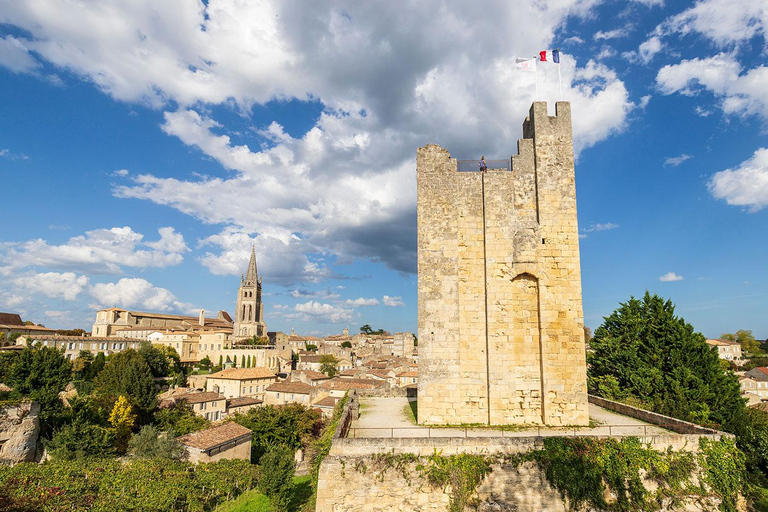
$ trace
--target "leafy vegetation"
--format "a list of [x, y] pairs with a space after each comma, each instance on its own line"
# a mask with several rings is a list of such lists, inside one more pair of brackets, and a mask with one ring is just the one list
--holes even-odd
[[339, 361], [336, 357], [331, 354], [324, 354], [320, 356], [320, 371], [324, 373], [330, 377], [334, 377], [338, 372], [338, 365]]
[[386, 332], [382, 329], [375, 330], [368, 324], [366, 324], [360, 327], [360, 333], [370, 335], [381, 335], [385, 333]]
[[233, 421], [253, 431], [252, 452], [252, 461], [257, 464], [269, 448], [278, 445], [284, 445], [295, 451], [308, 445], [318, 435], [321, 425], [320, 413], [295, 402], [281, 407], [268, 406], [251, 409], [244, 414], [237, 414], [233, 417]]
[[184, 435], [201, 430], [210, 426], [210, 421], [196, 414], [188, 404], [183, 402], [177, 404], [173, 407], [160, 409], [155, 412], [154, 417], [154, 421], [161, 431], [172, 431], [174, 435], [179, 436]]
[[344, 341], [341, 343], [341, 347], [344, 348], [352, 348], [352, 343], [349, 341]]
[[173, 510], [210, 511], [221, 503], [255, 487], [258, 469], [245, 461], [221, 461], [216, 463], [195, 465], [184, 462], [154, 459], [122, 463], [115, 460], [55, 461], [42, 464], [23, 463], [12, 466], [0, 466], [0, 504], [4, 509], [24, 512], [73, 510], [77, 511], [110, 512], [118, 510], [165, 511]]
[[150, 367], [141, 355], [133, 349], [129, 349], [110, 356], [105, 367], [94, 380], [95, 392], [101, 394], [115, 397], [126, 396], [145, 414], [154, 409], [156, 405], [156, 386]]
[[258, 487], [263, 494], [269, 497], [272, 505], [277, 512], [287, 512], [293, 492], [293, 481], [295, 466], [294, 451], [286, 445], [277, 445], [269, 448], [261, 459], [261, 477]]
[[178, 460], [184, 455], [184, 448], [173, 436], [172, 432], [162, 432], [151, 425], [145, 425], [138, 433], [132, 436], [128, 444], [130, 457], [136, 459], [150, 459], [154, 458]]
[[751, 330], [738, 330], [735, 334], [731, 333], [727, 333], [721, 334], [720, 339], [730, 341], [734, 341], [740, 343], [742, 351], [744, 354], [760, 355], [764, 354], [760, 344], [755, 338]]
[[737, 380], [732, 373], [724, 372], [720, 365], [717, 353], [706, 344], [704, 336], [694, 331], [693, 327], [674, 314], [672, 302], [646, 292], [642, 300], [632, 298], [612, 313], [596, 331], [590, 345], [592, 351], [588, 354], [590, 391], [612, 399], [634, 402], [659, 413], [702, 424], [715, 423], [723, 425], [731, 424], [744, 409]]
[[463, 512], [471, 503], [471, 499], [480, 483], [491, 470], [491, 459], [483, 455], [463, 454], [453, 455], [445, 457], [437, 453], [427, 458], [426, 462], [416, 467], [430, 484], [442, 487], [450, 486], [451, 492], [448, 510], [452, 512]]
[[54, 433], [52, 439], [45, 445], [53, 460], [62, 462], [96, 458], [107, 458], [114, 455], [115, 434], [108, 429], [98, 425], [79, 420], [65, 425]]

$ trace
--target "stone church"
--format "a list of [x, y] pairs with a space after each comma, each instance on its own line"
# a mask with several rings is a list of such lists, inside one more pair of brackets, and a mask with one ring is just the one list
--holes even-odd
[[523, 139], [518, 141], [518, 152], [500, 168], [459, 173], [459, 162], [437, 144], [419, 148], [417, 154], [419, 405], [418, 417], [421, 424], [465, 424], [510, 425], [514, 424], [585, 425], [589, 423], [588, 410], [574, 160], [570, 103], [557, 102], [555, 116], [548, 116], [546, 102], [535, 102], [523, 126]]
[[242, 276], [238, 292], [235, 314], [234, 335], [236, 341], [247, 339], [256, 336], [267, 336], [267, 327], [264, 320], [262, 297], [262, 280], [258, 275], [255, 248], [253, 248], [246, 274]]

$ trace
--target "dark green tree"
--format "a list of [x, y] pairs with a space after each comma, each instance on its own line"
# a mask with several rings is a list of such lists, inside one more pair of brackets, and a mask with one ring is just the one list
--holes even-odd
[[306, 344], [306, 350], [311, 352], [315, 352], [319, 349], [318, 348], [316, 345], [312, 344]]
[[211, 366], [212, 366], [212, 362], [208, 356], [206, 355], [201, 361], [200, 359], [199, 365], [200, 369], [205, 370], [210, 370]]
[[48, 347], [42, 347], [38, 348], [26, 347], [15, 359], [6, 376], [7, 384], [17, 392], [39, 402], [41, 407], [41, 431], [44, 436], [49, 436], [54, 428], [62, 421], [63, 405], [58, 395], [65, 387], [71, 378], [72, 370], [70, 362], [66, 359], [61, 351]]
[[177, 436], [185, 435], [189, 433], [201, 430], [209, 426], [210, 422], [203, 417], [196, 415], [190, 406], [183, 402], [169, 408], [158, 409], [154, 415], [154, 421], [160, 430], [165, 431], [170, 431]]
[[360, 332], [363, 334], [370, 334], [374, 331], [373, 330], [369, 324], [366, 324], [360, 327]]
[[144, 425], [138, 433], [132, 436], [128, 443], [128, 449], [130, 457], [136, 459], [172, 459], [177, 460], [181, 458], [184, 453], [184, 448], [173, 436], [172, 432], [162, 432], [151, 425]]
[[262, 456], [270, 446], [284, 444], [294, 451], [305, 446], [317, 435], [321, 426], [321, 418], [319, 413], [315, 410], [307, 408], [300, 404], [292, 403], [279, 407], [269, 406], [252, 409], [245, 414], [236, 414], [233, 419], [237, 423], [253, 431], [252, 454], [252, 462], [258, 463]]
[[115, 397], [122, 395], [129, 397], [140, 409], [139, 413], [146, 415], [156, 406], [156, 388], [154, 379], [150, 368], [143, 357], [136, 351], [131, 348], [122, 352], [111, 355], [106, 365], [94, 381], [95, 391], [100, 394]]
[[85, 350], [81, 350], [78, 355], [73, 362], [73, 372], [75, 380], [83, 380], [89, 369], [94, 360], [93, 354], [89, 351]]
[[260, 461], [261, 475], [258, 486], [260, 491], [269, 498], [274, 509], [278, 512], [287, 512], [291, 499], [293, 487], [293, 479], [295, 468], [294, 450], [285, 445], [270, 446]]
[[102, 371], [106, 364], [106, 358], [103, 352], [99, 352], [95, 357], [88, 369], [84, 374], [84, 378], [87, 380], [92, 380]]
[[51, 456], [55, 460], [70, 461], [91, 458], [108, 458], [114, 456], [114, 435], [107, 428], [81, 421], [76, 421], [63, 427], [55, 432], [51, 440], [46, 447]]
[[341, 343], [341, 347], [344, 348], [352, 348], [352, 343], [349, 341], [345, 341]]
[[149, 367], [153, 377], [166, 377], [170, 375], [172, 369], [164, 351], [148, 342], [142, 343], [138, 351], [139, 355], [143, 358]]
[[647, 292], [640, 301], [633, 297], [612, 313], [596, 331], [590, 343], [592, 351], [588, 354], [590, 391], [599, 394], [613, 394], [616, 399], [638, 401], [656, 412], [698, 423], [716, 423], [727, 426], [744, 410], [744, 403], [740, 396], [739, 386], [735, 376], [721, 368], [717, 354], [705, 342], [705, 338], [683, 319], [675, 316], [672, 302]]

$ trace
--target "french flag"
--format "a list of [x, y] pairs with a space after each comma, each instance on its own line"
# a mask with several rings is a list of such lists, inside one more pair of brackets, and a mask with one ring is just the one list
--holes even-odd
[[560, 64], [560, 53], [559, 49], [549, 51], [547, 50], [542, 51], [539, 53], [540, 61], [544, 62], [548, 62], [547, 55], [548, 53], [551, 54], [552, 62]]

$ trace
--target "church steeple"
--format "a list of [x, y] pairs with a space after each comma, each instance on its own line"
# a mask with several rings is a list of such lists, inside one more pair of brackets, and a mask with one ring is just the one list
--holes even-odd
[[255, 246], [252, 246], [252, 251], [246, 275], [245, 280], [245, 284], [252, 286], [258, 281], [258, 275], [256, 258], [255, 253]]

